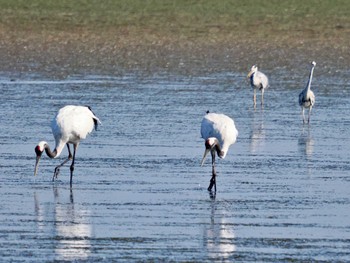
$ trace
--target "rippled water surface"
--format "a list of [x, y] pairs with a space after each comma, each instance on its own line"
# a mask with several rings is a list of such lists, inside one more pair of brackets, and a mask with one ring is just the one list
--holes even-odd
[[[163, 75], [147, 76], [132, 74], [121, 77], [105, 76], [76, 76], [58, 81], [32, 76], [11, 80], [2, 75], [0, 79], [1, 95], [0, 138], [0, 258], [5, 261], [113, 261], [263, 261], [270, 262], [293, 261], [350, 261], [350, 166], [349, 161], [350, 137], [349, 73], [329, 76], [317, 75], [316, 67], [313, 88], [316, 95], [316, 103], [309, 126], [302, 124], [297, 98], [307, 81], [307, 73], [290, 75], [282, 70], [269, 71], [271, 87], [266, 93], [264, 109], [252, 107], [252, 92], [244, 78], [245, 73], [226, 73], [195, 77]], [[58, 161], [43, 156], [36, 179], [33, 175], [35, 159], [34, 146], [45, 138], [53, 148], [54, 143], [49, 124], [57, 110], [67, 104], [90, 105], [102, 122], [98, 130], [82, 142], [78, 150], [72, 190], [69, 186], [69, 166], [63, 168], [57, 182], [51, 182], [54, 167], [67, 155], [66, 149]], [[206, 191], [211, 175], [210, 158], [202, 168], [199, 164], [205, 147], [199, 131], [201, 120], [207, 110], [224, 113], [234, 118], [240, 136], [224, 160], [218, 160], [217, 194], [215, 198]]]

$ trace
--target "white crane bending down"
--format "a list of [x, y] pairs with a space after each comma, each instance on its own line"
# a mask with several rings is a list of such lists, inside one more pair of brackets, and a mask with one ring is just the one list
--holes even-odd
[[313, 92], [312, 90], [311, 92], [311, 85], [314, 69], [316, 65], [316, 62], [314, 61], [310, 64], [312, 65], [310, 73], [309, 78], [307, 85], [299, 95], [299, 105], [301, 106], [302, 110], [303, 123], [307, 122], [306, 121], [305, 119], [304, 112], [305, 108], [307, 108], [309, 109], [308, 116], [308, 123], [310, 123], [310, 117], [312, 108], [315, 102], [315, 96]]
[[[85, 139], [88, 134], [92, 132], [93, 128], [97, 129], [97, 125], [101, 123], [91, 110], [90, 107], [67, 105], [59, 110], [57, 114], [51, 123], [51, 128], [56, 144], [55, 148], [52, 152], [46, 141], [40, 141], [35, 148], [36, 156], [37, 154], [34, 175], [36, 175], [38, 171], [39, 160], [44, 150], [49, 158], [57, 158], [61, 153], [65, 145], [67, 145], [68, 153], [67, 159], [55, 168], [53, 179], [57, 178], [61, 167], [70, 160], [72, 160], [70, 168], [70, 184], [72, 187], [72, 179], [73, 175], [76, 151], [81, 139]], [[72, 155], [69, 144], [73, 144], [73, 155]]]
[[238, 135], [238, 132], [235, 126], [233, 119], [223, 114], [210, 113], [208, 111], [201, 123], [201, 135], [205, 142], [205, 151], [201, 163], [203, 166], [206, 156], [210, 151], [212, 158], [212, 176], [208, 190], [211, 192], [213, 185], [216, 193], [216, 182], [215, 159], [215, 153], [221, 158], [225, 158], [226, 155], [230, 146], [235, 143]]
[[267, 76], [263, 73], [259, 71], [258, 72], [258, 67], [255, 65], [254, 64], [251, 68], [250, 72], [248, 73], [247, 78], [250, 78], [250, 82], [252, 89], [253, 87], [254, 93], [253, 97], [254, 109], [256, 106], [256, 90], [260, 90], [261, 92], [261, 105], [263, 108], [264, 100], [263, 102], [263, 97], [265, 89], [269, 87], [269, 82]]

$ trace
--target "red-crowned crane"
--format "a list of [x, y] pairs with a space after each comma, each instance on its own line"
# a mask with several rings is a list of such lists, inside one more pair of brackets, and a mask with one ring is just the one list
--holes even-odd
[[[101, 123], [91, 110], [90, 107], [84, 106], [79, 106], [67, 105], [59, 110], [57, 114], [51, 122], [51, 128], [56, 144], [55, 148], [52, 152], [46, 141], [40, 141], [35, 148], [36, 156], [36, 161], [34, 175], [36, 175], [38, 171], [39, 160], [44, 150], [49, 158], [57, 158], [61, 153], [66, 144], [68, 151], [68, 156], [66, 160], [56, 167], [54, 171], [53, 180], [58, 176], [61, 167], [70, 160], [72, 160], [70, 168], [70, 186], [72, 186], [72, 179], [73, 175], [76, 152], [81, 139], [85, 139], [88, 134]], [[72, 155], [69, 144], [73, 144], [73, 155]]]
[[233, 119], [223, 114], [210, 113], [208, 111], [201, 123], [201, 135], [205, 142], [205, 151], [201, 163], [203, 166], [206, 156], [210, 151], [212, 158], [212, 176], [208, 190], [211, 192], [213, 185], [216, 193], [216, 180], [215, 161], [215, 157], [216, 153], [220, 158], [225, 158], [226, 155], [230, 146], [235, 143], [238, 135], [238, 132], [235, 126]]

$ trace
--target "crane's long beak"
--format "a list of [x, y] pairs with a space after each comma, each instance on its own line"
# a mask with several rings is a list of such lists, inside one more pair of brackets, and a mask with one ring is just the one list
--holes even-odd
[[206, 148], [201, 162], [201, 166], [203, 166], [205, 160], [207, 155], [210, 151], [211, 150]]
[[247, 78], [250, 78], [253, 72], [254, 71], [250, 71], [247, 76]]
[[40, 157], [39, 154], [36, 158], [36, 160], [34, 172], [34, 175], [35, 177], [38, 171], [39, 163], [41, 155]]

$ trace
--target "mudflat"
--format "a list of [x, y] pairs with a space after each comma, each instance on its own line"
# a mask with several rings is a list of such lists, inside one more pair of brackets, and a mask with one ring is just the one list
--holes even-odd
[[0, 71], [15, 75], [34, 72], [59, 78], [74, 74], [122, 74], [126, 72], [140, 71], [144, 73], [169, 72], [177, 74], [193, 75], [221, 71], [246, 71], [254, 63], [268, 69], [280, 67], [292, 69], [303, 63], [315, 60], [325, 73], [331, 73], [349, 66], [350, 20], [350, 1], [342, 0], [326, 0], [260, 1], [256, 0], [240, 1], [184, 1], [157, 0], [105, 1], [74, 1], [36, 0], [30, 1], [18, 0], [8, 1], [0, 0], [0, 7]]

